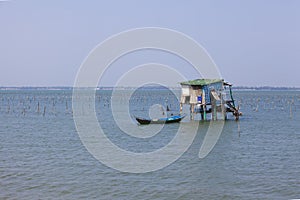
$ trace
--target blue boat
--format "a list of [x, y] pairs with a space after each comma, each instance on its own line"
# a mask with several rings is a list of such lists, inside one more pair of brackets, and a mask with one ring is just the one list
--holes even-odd
[[147, 119], [143, 118], [135, 117], [138, 122], [142, 125], [151, 124], [161, 124], [174, 123], [179, 122], [187, 115], [176, 115], [172, 116], [166, 118], [152, 119]]

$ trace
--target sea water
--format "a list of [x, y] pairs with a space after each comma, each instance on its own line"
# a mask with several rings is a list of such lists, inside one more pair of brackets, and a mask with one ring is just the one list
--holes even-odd
[[[90, 154], [81, 141], [74, 124], [72, 105], [72, 89], [50, 90], [32, 89], [0, 90], [0, 199], [295, 199], [300, 197], [300, 91], [235, 91], [234, 95], [243, 115], [238, 122], [228, 113], [229, 120], [226, 121], [219, 139], [210, 153], [204, 158], [200, 159], [198, 155], [210, 122], [191, 122], [188, 116], [180, 123], [186, 124], [193, 123], [199, 123], [198, 132], [192, 144], [184, 154], [175, 162], [159, 170], [146, 173], [131, 173], [118, 171], [105, 165]], [[178, 130], [179, 124], [169, 124], [164, 126], [160, 133], [148, 139], [132, 137], [121, 130], [115, 122], [112, 111], [111, 95], [113, 91], [107, 90], [96, 91], [95, 103], [95, 109], [98, 121], [108, 138], [119, 147], [131, 152], [151, 152], [163, 147], [170, 142]], [[124, 90], [119, 97], [120, 105], [122, 101], [127, 101], [130, 120], [138, 126], [132, 116], [148, 117], [178, 114], [179, 106], [177, 96], [168, 90], [158, 90], [139, 90], [130, 95]], [[82, 115], [87, 115], [86, 111], [82, 109]], [[166, 105], [170, 111], [166, 112]]]

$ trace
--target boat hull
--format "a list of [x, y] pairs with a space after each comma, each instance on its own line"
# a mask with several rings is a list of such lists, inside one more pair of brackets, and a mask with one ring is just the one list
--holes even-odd
[[177, 123], [181, 121], [185, 116], [178, 115], [176, 116], [172, 116], [167, 118], [153, 119], [147, 119], [136, 117], [135, 117], [138, 123], [142, 125], [153, 124], [162, 124]]

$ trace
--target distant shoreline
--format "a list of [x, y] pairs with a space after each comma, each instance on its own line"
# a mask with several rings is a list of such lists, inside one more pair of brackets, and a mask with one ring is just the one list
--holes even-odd
[[263, 91], [299, 91], [300, 89], [300, 87], [280, 87], [264, 86], [256, 87], [240, 86], [232, 86], [233, 90], [246, 90]]
[[[262, 86], [258, 87], [246, 86], [232, 86], [233, 90], [240, 91], [300, 91], [300, 87], [282, 87]], [[23, 86], [25, 87], [0, 87], [0, 90], [73, 90], [73, 87], [62, 86], [58, 86], [44, 87], [43, 86], [39, 87]], [[97, 90], [112, 90], [115, 88], [113, 87], [97, 87]], [[164, 89], [164, 87], [154, 86], [150, 86], [146, 88], [144, 89]], [[129, 87], [117, 87], [117, 89], [125, 90], [128, 89], [135, 89], [137, 88]], [[180, 87], [170, 87], [173, 89], [180, 89]]]

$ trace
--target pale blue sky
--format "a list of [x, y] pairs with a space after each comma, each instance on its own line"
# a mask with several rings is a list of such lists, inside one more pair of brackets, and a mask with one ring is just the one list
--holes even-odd
[[[293, 86], [300, 87], [300, 1], [296, 0], [209, 0], [205, 1], [197, 0], [176, 1], [172, 0], [136, 0], [118, 1], [114, 0], [106, 1], [48, 1], [13, 0], [0, 2], [0, 86], [72, 86], [81, 63], [93, 48], [108, 37], [119, 32], [134, 28], [147, 27], [160, 27], [173, 29], [184, 33], [193, 38], [207, 50], [218, 66], [223, 77], [236, 85], [251, 86]], [[169, 65], [182, 63], [182, 68], [186, 64], [170, 56], [155, 52], [150, 52], [148, 58], [140, 59], [141, 56], [129, 56], [113, 68], [117, 74], [119, 68], [128, 63], [137, 64], [148, 61], [167, 62], [170, 58]], [[194, 78], [192, 72], [187, 73], [188, 78]], [[117, 77], [113, 77], [110, 84], [114, 84]]]

